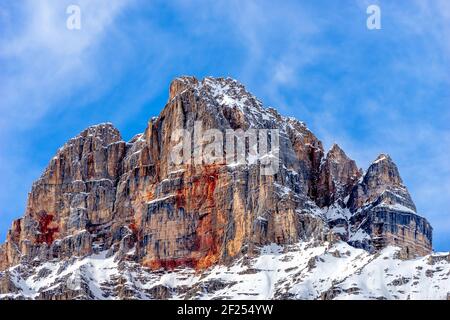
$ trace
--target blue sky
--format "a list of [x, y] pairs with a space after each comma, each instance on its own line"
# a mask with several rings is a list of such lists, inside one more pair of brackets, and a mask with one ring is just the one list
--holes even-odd
[[[271, 1], [103, 0], [24, 0], [1, 2], [0, 7], [0, 141], [0, 238], [3, 239], [13, 219], [23, 215], [29, 190], [60, 146], [89, 125], [107, 121], [114, 122], [126, 140], [144, 130], [148, 119], [161, 111], [167, 99], [170, 80], [178, 75], [213, 76], [230, 76], [242, 82], [268, 106], [273, 106], [282, 113], [303, 120], [327, 147], [336, 142], [365, 169], [381, 152], [389, 153], [397, 164], [421, 214], [428, 218], [434, 227], [434, 249], [450, 251], [450, 4], [447, 0], [349, 1]], [[369, 31], [366, 27], [366, 9], [372, 3], [381, 7], [382, 30]], [[66, 29], [66, 9], [71, 3], [81, 7], [81, 30]]]

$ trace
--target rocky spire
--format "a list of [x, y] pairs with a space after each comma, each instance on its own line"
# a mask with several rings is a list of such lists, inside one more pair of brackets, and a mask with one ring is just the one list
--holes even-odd
[[379, 250], [389, 245], [399, 246], [402, 248], [401, 255], [406, 258], [425, 255], [431, 252], [432, 246], [432, 228], [426, 219], [416, 214], [416, 208], [406, 187], [403, 183], [397, 167], [389, 155], [381, 154], [370, 166], [364, 176], [352, 190], [348, 203], [348, 207], [353, 214], [351, 218], [352, 235], [348, 242], [356, 246], [360, 246], [371, 251]]
[[344, 207], [344, 199], [350, 192], [352, 188], [360, 177], [361, 173], [354, 160], [350, 159], [336, 142], [328, 152], [320, 167], [320, 172], [317, 187], [318, 192], [316, 202], [321, 207], [329, 206], [339, 199], [340, 201], [340, 205]]
[[373, 162], [370, 166], [367, 171], [364, 179], [369, 183], [371, 187], [376, 187], [379, 185], [394, 185], [398, 186], [404, 184], [400, 176], [398, 169], [396, 165], [392, 160], [390, 156], [386, 154], [380, 154]]
[[375, 201], [382, 202], [388, 204], [399, 204], [415, 212], [416, 208], [407, 189], [404, 185], [399, 173], [398, 168], [389, 155], [385, 154], [380, 154], [367, 170], [363, 178], [353, 189], [349, 200], [348, 205], [352, 211], [356, 211], [358, 209]]

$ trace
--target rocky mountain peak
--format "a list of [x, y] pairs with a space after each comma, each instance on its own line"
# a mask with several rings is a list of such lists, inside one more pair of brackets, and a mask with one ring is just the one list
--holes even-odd
[[123, 141], [119, 130], [111, 123], [101, 123], [103, 124], [94, 125], [87, 128], [82, 131], [76, 136], [72, 138], [59, 149], [54, 159], [58, 158], [61, 155], [68, 149], [78, 148], [82, 152], [84, 146], [89, 150], [94, 150], [100, 148], [105, 147], [113, 143]]
[[396, 165], [388, 154], [381, 154], [376, 159], [368, 168], [364, 176], [354, 188], [349, 201], [349, 205], [353, 211], [368, 204], [379, 203], [385, 203], [390, 205], [399, 204], [415, 212], [416, 208], [406, 187], [403, 183]]
[[371, 163], [377, 163], [383, 161], [388, 161], [392, 162], [392, 159], [389, 154], [386, 154], [382, 153]]
[[105, 123], [104, 123], [93, 125], [87, 128], [81, 132], [78, 136], [84, 137], [91, 136], [97, 137], [101, 138], [101, 137], [105, 138], [107, 143], [110, 143], [122, 140], [121, 135], [119, 131], [112, 123], [108, 122], [107, 122]]
[[329, 206], [339, 199], [340, 201], [340, 205], [345, 206], [344, 200], [360, 177], [361, 173], [356, 164], [356, 162], [348, 157], [338, 144], [333, 144], [333, 145], [326, 155], [320, 167], [320, 171], [318, 183], [318, 193], [317, 202], [320, 207]]
[[[119, 148], [125, 150], [125, 144], [118, 129], [114, 127], [111, 123], [103, 123], [97, 125], [91, 126], [84, 130], [61, 147], [51, 161], [41, 178], [48, 179], [54, 182], [59, 181], [71, 182], [76, 180], [108, 178], [114, 177], [119, 169], [118, 167], [110, 168], [103, 168], [99, 165], [113, 155], [108, 151]], [[117, 144], [117, 146], [112, 145]]]
[[189, 76], [183, 76], [175, 78], [170, 84], [169, 87], [169, 102], [173, 99], [179, 94], [185, 90], [189, 88], [193, 89], [193, 88], [197, 87], [199, 82], [195, 77]]
[[374, 238], [368, 246], [363, 239], [363, 246], [375, 250], [385, 247], [387, 243], [404, 243], [402, 254], [408, 257], [416, 255], [422, 255], [431, 250], [432, 236], [432, 229], [428, 222], [416, 213], [416, 207], [406, 187], [403, 183], [396, 165], [389, 155], [381, 154], [370, 166], [364, 176], [352, 190], [348, 203], [349, 208], [353, 214], [351, 218], [354, 230], [360, 230], [354, 234], [373, 234]]
[[426, 220], [416, 214], [416, 208], [407, 189], [403, 184], [397, 167], [389, 155], [381, 154], [370, 166], [364, 175], [362, 171], [357, 169], [355, 162], [349, 158], [339, 146], [335, 143], [321, 162], [319, 178], [317, 184], [317, 195], [316, 202], [323, 210], [334, 237], [345, 240], [355, 246], [364, 248], [370, 251], [375, 251], [385, 247], [389, 243], [404, 244], [402, 254], [408, 257], [416, 255], [422, 255], [431, 249], [431, 239], [432, 229]]
[[333, 143], [332, 147], [330, 149], [327, 153], [327, 157], [347, 157], [345, 153], [337, 143]]
[[[322, 143], [300, 120], [281, 116], [274, 108], [267, 108], [238, 81], [228, 78], [206, 78], [200, 81], [193, 77], [178, 77], [169, 86], [169, 100], [159, 116], [149, 121], [145, 133], [137, 135], [127, 143], [123, 141], [119, 131], [110, 123], [90, 127], [66, 143], [51, 161], [41, 178], [33, 184], [24, 216], [13, 223], [5, 244], [0, 247], [0, 271], [19, 264], [44, 263], [51, 260], [62, 261], [71, 257], [88, 257], [95, 254], [105, 258], [114, 257], [115, 261], [134, 261], [136, 265], [154, 270], [188, 268], [205, 270], [216, 265], [233, 263], [244, 255], [257, 255], [261, 247], [272, 244], [285, 245], [311, 241], [315, 243], [334, 242], [339, 239], [369, 250], [378, 250], [392, 244], [409, 249], [409, 254], [427, 254], [431, 249], [431, 227], [426, 220], [415, 214], [415, 207], [392, 159], [385, 154], [377, 158], [363, 177], [355, 162], [336, 143], [325, 156]], [[206, 129], [216, 129], [216, 134], [231, 129], [258, 129], [275, 130], [269, 140], [278, 142], [276, 158], [272, 152], [268, 158], [275, 160], [277, 170], [272, 175], [263, 175], [261, 162], [225, 163], [223, 156], [218, 163], [189, 163], [202, 148], [193, 148], [182, 163], [173, 168], [170, 163], [171, 154], [178, 142], [173, 139], [174, 132], [182, 128], [185, 136], [189, 136], [198, 122]], [[257, 150], [258, 142], [249, 143], [247, 149]]]
[[243, 121], [247, 124], [243, 128], [267, 128], [273, 126], [279, 121], [275, 112], [264, 107], [262, 102], [247, 90], [245, 86], [236, 80], [231, 78], [218, 78], [206, 77], [201, 83], [199, 90], [203, 96], [207, 95], [211, 104], [219, 108], [221, 113], [228, 119], [239, 122]]
[[323, 163], [329, 162], [344, 163], [349, 162], [349, 161], [354, 163], [356, 167], [356, 162], [348, 157], [344, 150], [336, 143], [335, 142], [326, 154], [324, 160], [323, 158]]
[[372, 188], [376, 188], [380, 186], [399, 186], [404, 185], [397, 167], [389, 155], [385, 154], [380, 154], [376, 159], [370, 166], [367, 171], [364, 177], [364, 181]]
[[[209, 77], [199, 80], [194, 77], [180, 77], [172, 81], [169, 92], [169, 102], [176, 98], [188, 100], [196, 99], [199, 101], [195, 105], [195, 109], [182, 111], [191, 113], [193, 119], [199, 116], [204, 118], [206, 113], [211, 114], [211, 119], [205, 122], [218, 123], [218, 126], [227, 126], [224, 123], [228, 122], [228, 126], [235, 129], [240, 128], [245, 130], [249, 128], [261, 128], [276, 127], [278, 122], [283, 120], [281, 116], [273, 109], [269, 109], [263, 106], [263, 103], [247, 90], [245, 86], [238, 81], [229, 77], [225, 78], [221, 77]], [[178, 104], [173, 104], [169, 103], [168, 105], [178, 106]]]

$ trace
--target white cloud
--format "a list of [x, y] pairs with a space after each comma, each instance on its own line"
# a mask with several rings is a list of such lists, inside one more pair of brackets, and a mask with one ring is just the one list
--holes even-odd
[[82, 30], [67, 30], [66, 25], [66, 8], [72, 2], [49, 0], [37, 1], [27, 0], [19, 7], [8, 7], [15, 12], [2, 8], [10, 18], [5, 20], [7, 33], [0, 39], [0, 62], [10, 66], [0, 77], [1, 84], [0, 91], [2, 97], [0, 108], [3, 116], [0, 122], [3, 131], [11, 125], [22, 127], [30, 126], [37, 121], [57, 103], [58, 99], [65, 97], [71, 92], [96, 80], [96, 71], [94, 55], [91, 49], [98, 45], [108, 29], [114, 28], [112, 24], [116, 16], [129, 1], [115, 0], [98, 0], [94, 1], [84, 0], [76, 1], [81, 8]]

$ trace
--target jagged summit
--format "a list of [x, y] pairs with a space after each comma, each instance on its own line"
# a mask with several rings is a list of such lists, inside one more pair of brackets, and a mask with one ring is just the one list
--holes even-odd
[[218, 122], [228, 121], [233, 129], [239, 127], [245, 129], [250, 127], [257, 128], [276, 127], [276, 123], [286, 119], [282, 118], [275, 110], [264, 107], [262, 102], [246, 89], [244, 85], [232, 78], [212, 77], [207, 77], [201, 80], [196, 79], [195, 77], [183, 76], [173, 80], [170, 86], [169, 93], [169, 103], [175, 99], [179, 98], [188, 91], [196, 98], [204, 103], [199, 105], [200, 109], [196, 111], [201, 114], [203, 108], [207, 112], [214, 114]]
[[379, 155], [372, 163], [374, 164], [379, 162], [384, 161], [392, 162], [392, 157], [391, 159], [390, 155], [382, 153], [382, 154]]
[[392, 205], [398, 204], [416, 212], [416, 208], [407, 189], [404, 185], [397, 167], [389, 155], [381, 154], [368, 168], [363, 178], [353, 190], [349, 203], [352, 210], [356, 210], [362, 206], [373, 203], [375, 201]]
[[185, 90], [194, 90], [206, 92], [210, 94], [215, 98], [226, 100], [228, 96], [234, 99], [239, 100], [246, 98], [257, 100], [257, 98], [247, 91], [244, 85], [236, 80], [229, 77], [224, 78], [222, 77], [206, 77], [200, 80], [192, 76], [182, 76], [174, 79], [171, 83], [169, 89], [169, 101], [170, 101]]
[[371, 183], [373, 186], [378, 185], [403, 185], [403, 182], [400, 176], [400, 174], [396, 165], [389, 155], [381, 154], [369, 167], [365, 175], [365, 179], [367, 183]]
[[[108, 123], [90, 127], [64, 145], [50, 162], [42, 177], [33, 184], [24, 216], [13, 223], [5, 244], [0, 246], [0, 270], [18, 269], [13, 279], [5, 273], [0, 273], [0, 295], [9, 293], [1, 283], [14, 284], [20, 294], [20, 282], [29, 265], [43, 266], [50, 262], [61, 268], [69, 258], [108, 264], [112, 261], [122, 268], [130, 260], [138, 271], [145, 267], [149, 270], [195, 270], [200, 273], [222, 265], [232, 265], [242, 257], [258, 257], [267, 247], [306, 244], [326, 248], [331, 243], [346, 242], [354, 247], [366, 249], [368, 255], [395, 244], [406, 258], [430, 254], [432, 228], [426, 220], [415, 213], [416, 209], [393, 161], [387, 156], [380, 156], [363, 175], [355, 163], [336, 143], [326, 155], [321, 142], [300, 120], [282, 116], [274, 109], [267, 108], [241, 84], [230, 78], [206, 78], [200, 81], [193, 77], [179, 77], [170, 84], [168, 101], [159, 116], [151, 119], [144, 133], [137, 135], [127, 143], [123, 141], [118, 130]], [[246, 163], [238, 166], [223, 162], [194, 164], [182, 162], [173, 167], [171, 163], [172, 152], [179, 143], [173, 136], [178, 129], [183, 129], [186, 135], [193, 133], [196, 122], [202, 123], [203, 130], [216, 129], [222, 132], [230, 129], [245, 130], [254, 128], [276, 130], [279, 134], [278, 155], [275, 160], [278, 170], [271, 175], [263, 175], [261, 162]], [[30, 282], [29, 286], [35, 288], [33, 295], [51, 296], [56, 290], [67, 298], [88, 294], [78, 287], [69, 289], [60, 283], [47, 287]], [[259, 148], [257, 140], [247, 148]], [[188, 159], [193, 158], [195, 150], [191, 150]], [[101, 265], [102, 270], [108, 270], [108, 265]], [[332, 289], [324, 286], [320, 292]], [[41, 271], [44, 276], [53, 272]], [[118, 277], [113, 271], [110, 276]]]
[[82, 137], [93, 136], [104, 139], [104, 138], [115, 139], [120, 139], [121, 141], [121, 135], [118, 129], [110, 122], [104, 122], [106, 123], [102, 123], [90, 126], [81, 132], [77, 137]]
[[327, 154], [339, 153], [343, 153], [344, 151], [342, 149], [338, 144], [339, 143], [334, 142], [328, 151]]
[[183, 76], [175, 78], [170, 84], [169, 89], [169, 103], [179, 94], [185, 90], [189, 88], [193, 88], [197, 87], [199, 82], [195, 77], [189, 76]]
[[122, 141], [121, 133], [112, 123], [108, 122], [90, 126], [82, 131], [76, 136], [72, 138], [62, 147], [57, 151], [60, 152], [67, 147], [71, 147], [78, 142], [79, 144], [81, 140], [91, 139], [97, 143], [99, 143], [103, 145], [107, 145], [115, 142]]
[[340, 158], [349, 159], [348, 157], [342, 148], [336, 143], [334, 143], [328, 151], [325, 159], [329, 159], [333, 158], [338, 159]]
[[349, 194], [356, 181], [360, 178], [361, 173], [357, 166], [355, 161], [349, 158], [336, 142], [330, 149], [323, 160], [320, 167], [320, 172], [318, 184], [318, 195], [317, 202], [320, 207], [328, 207], [338, 201], [340, 206], [345, 206], [345, 199]]

